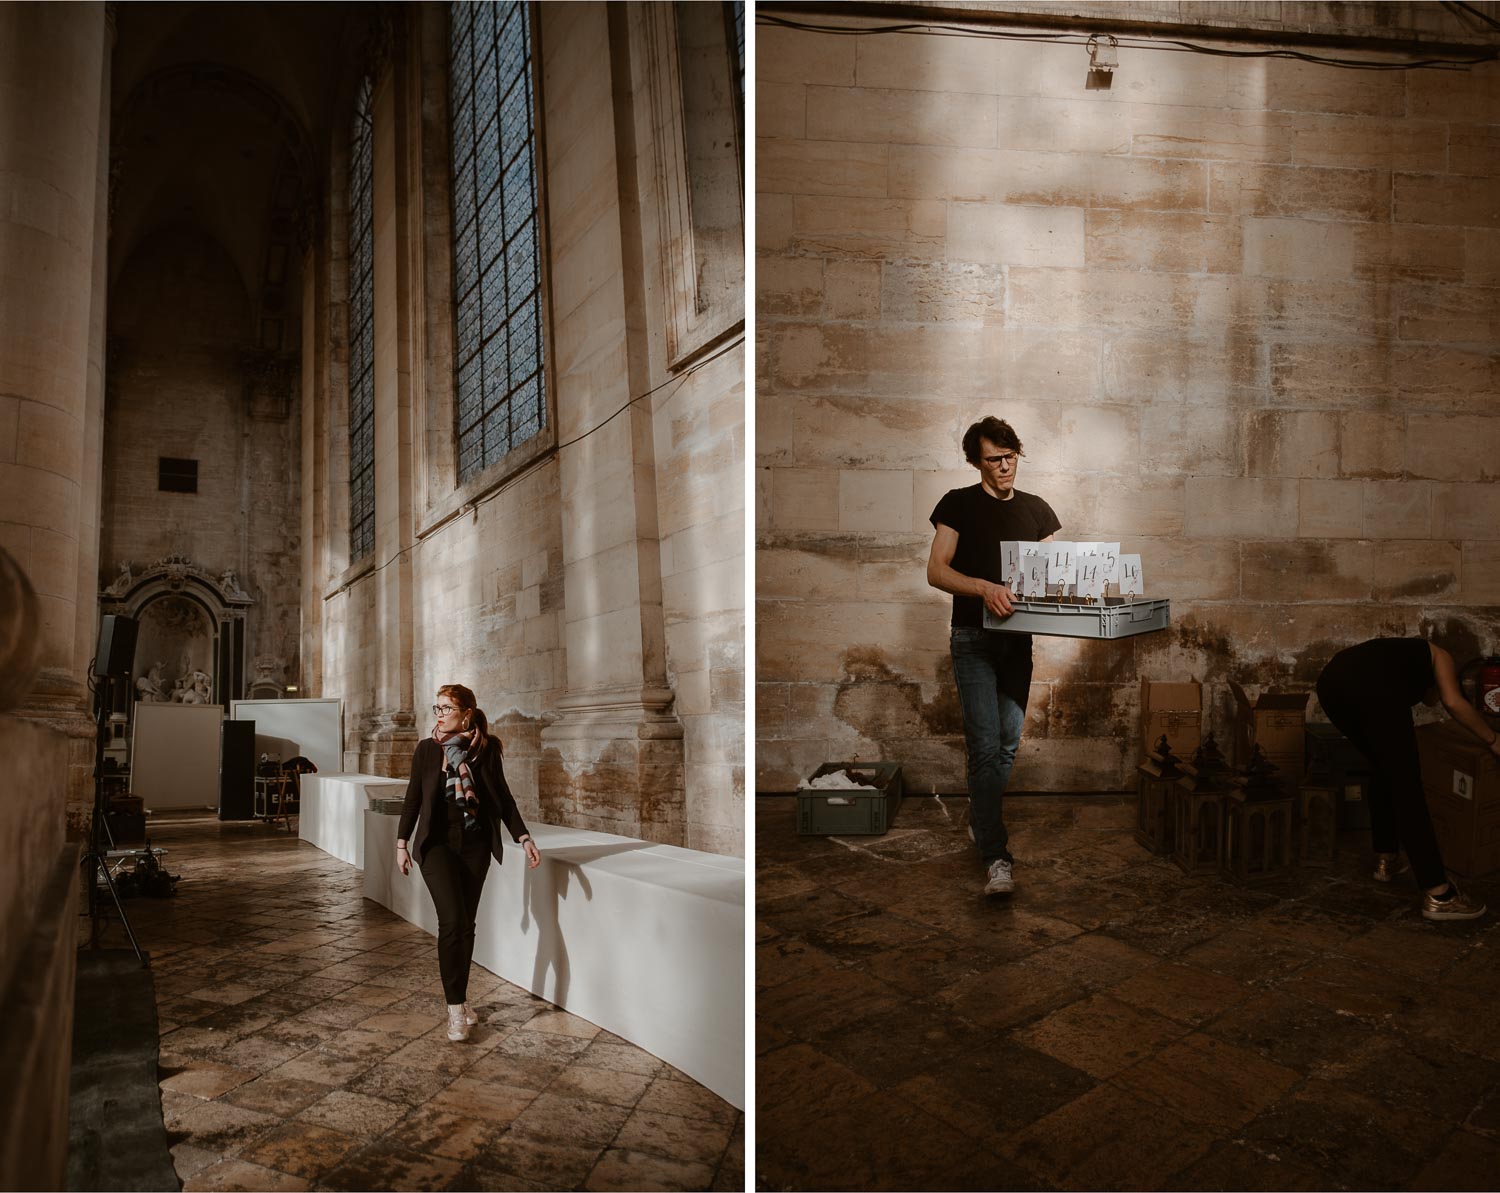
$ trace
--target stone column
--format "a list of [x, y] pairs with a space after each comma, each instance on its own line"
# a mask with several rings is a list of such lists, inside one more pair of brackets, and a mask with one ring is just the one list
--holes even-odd
[[684, 842], [683, 729], [675, 714], [666, 669], [651, 406], [639, 402], [610, 420], [631, 397], [649, 388], [649, 354], [642, 303], [639, 219], [631, 196], [636, 195], [627, 34], [621, 13], [612, 20], [609, 6], [589, 4], [542, 9], [546, 127], [552, 329], [558, 440], [563, 443], [593, 432], [561, 451], [567, 683], [555, 720], [542, 731], [541, 802], [548, 818], [676, 845]]
[[406, 775], [419, 733], [412, 704], [414, 622], [410, 547], [414, 540], [411, 463], [411, 269], [405, 247], [409, 242], [408, 121], [412, 108], [405, 91], [412, 76], [405, 59], [410, 43], [402, 24], [386, 11], [377, 27], [372, 115], [374, 120], [372, 198], [374, 253], [375, 551], [376, 571], [358, 583], [375, 586], [374, 623], [366, 622], [364, 631], [376, 635], [377, 685], [361, 745], [362, 769], [381, 775]]
[[0, 4], [0, 181], [7, 198], [0, 215], [0, 371], [0, 542], [16, 557], [38, 595], [41, 674], [16, 711], [21, 715], [48, 721], [69, 735], [69, 828], [78, 831], [78, 807], [87, 803], [93, 732], [83, 668], [91, 654], [97, 592], [99, 423], [102, 418], [103, 241], [99, 235], [101, 194], [107, 189], [106, 7], [100, 3], [27, 3]]

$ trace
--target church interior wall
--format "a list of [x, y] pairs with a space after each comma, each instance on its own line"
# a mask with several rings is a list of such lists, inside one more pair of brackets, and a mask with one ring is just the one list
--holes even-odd
[[[644, 833], [640, 811], [602, 790], [609, 767], [580, 779], [577, 765], [542, 768], [542, 733], [569, 687], [569, 582], [579, 609], [600, 609], [600, 627], [623, 615], [635, 623], [634, 638], [605, 635], [598, 666], [641, 684], [631, 651], [654, 652], [671, 688], [683, 745], [659, 798], [677, 802], [667, 840], [732, 854], [743, 850], [743, 351], [736, 348], [574, 447], [552, 448], [559, 436], [589, 432], [632, 393], [671, 378], [660, 358], [661, 322], [626, 269], [651, 272], [652, 232], [620, 202], [638, 164], [618, 157], [616, 105], [629, 93], [611, 87], [610, 20], [586, 6], [578, 11], [543, 8], [536, 29], [540, 77], [539, 186], [546, 213], [550, 425], [537, 449], [460, 485], [453, 442], [452, 311], [447, 212], [446, 24], [439, 9], [411, 20], [377, 104], [376, 180], [391, 204], [376, 203], [377, 265], [397, 254], [402, 268], [377, 275], [377, 461], [377, 540], [373, 558], [349, 563], [348, 528], [345, 133], [337, 120], [331, 142], [326, 234], [310, 255], [303, 324], [325, 329], [303, 341], [316, 357], [302, 374], [314, 388], [303, 411], [304, 529], [316, 536], [302, 557], [317, 573], [302, 601], [304, 656], [321, 660], [302, 677], [306, 692], [344, 699], [347, 767], [402, 775], [416, 737], [427, 732], [435, 686], [456, 681], [472, 687], [505, 741], [509, 777], [525, 812], [560, 822]], [[581, 483], [619, 495], [602, 506], [569, 490], [563, 453], [572, 451]], [[398, 635], [403, 607], [410, 622], [406, 643]]]
[[[296, 424], [289, 407], [256, 393], [254, 322], [242, 277], [220, 244], [202, 229], [174, 224], [148, 237], [132, 254], [113, 287], [110, 331], [114, 347], [104, 431], [104, 475], [100, 556], [107, 581], [128, 561], [136, 573], [175, 553], [216, 576], [231, 570], [255, 600], [247, 615], [246, 673], [253, 676], [256, 657], [271, 659], [271, 675], [282, 684], [297, 674], [299, 602]], [[157, 465], [161, 457], [197, 460], [197, 492], [161, 492]], [[161, 659], [169, 683], [180, 673], [178, 657]]]
[[[1118, 541], [1143, 557], [1148, 594], [1172, 598], [1171, 630], [1107, 645], [1039, 637], [1026, 731], [1012, 786], [1024, 790], [1120, 789], [1130, 781], [1141, 678], [1203, 680], [1207, 722], [1223, 734], [1232, 708], [1226, 680], [1307, 689], [1337, 648], [1373, 635], [1439, 632], [1463, 659], [1494, 647], [1499, 419], [1494, 406], [1497, 157], [1489, 129], [1500, 116], [1500, 73], [1492, 62], [1464, 71], [1352, 71], [1297, 62], [1122, 50], [1111, 90], [1084, 91], [1088, 55], [1080, 45], [931, 36], [840, 36], [761, 26], [758, 49], [757, 788], [786, 791], [829, 758], [894, 756], [918, 791], [964, 789], [962, 736], [947, 647], [949, 598], [925, 585], [930, 513], [943, 491], [977, 481], [959, 446], [963, 428], [987, 413], [1010, 419], [1027, 449], [1018, 486], [1054, 504], [1065, 539]], [[1341, 6], [1299, 6], [1328, 24]]]

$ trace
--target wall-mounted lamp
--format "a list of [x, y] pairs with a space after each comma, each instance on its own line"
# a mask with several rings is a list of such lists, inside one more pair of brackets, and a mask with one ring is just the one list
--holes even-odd
[[1086, 79], [1085, 90], [1109, 90], [1112, 85], [1114, 70], [1119, 66], [1117, 41], [1113, 36], [1105, 35], [1102, 39], [1097, 36], [1091, 36], [1087, 43], [1090, 60], [1090, 67]]

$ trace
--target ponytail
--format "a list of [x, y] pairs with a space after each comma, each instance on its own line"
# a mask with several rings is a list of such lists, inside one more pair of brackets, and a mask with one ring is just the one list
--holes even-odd
[[474, 694], [468, 687], [458, 684], [445, 684], [438, 689], [438, 695], [451, 697], [460, 708], [469, 714], [470, 727], [474, 734], [474, 742], [475, 756], [487, 748], [487, 743], [493, 741], [497, 751], [503, 755], [503, 748], [498, 738], [492, 737], [489, 733], [488, 720], [483, 710], [479, 708]]

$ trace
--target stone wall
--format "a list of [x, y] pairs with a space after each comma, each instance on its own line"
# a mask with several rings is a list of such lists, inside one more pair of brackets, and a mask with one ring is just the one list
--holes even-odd
[[641, 14], [598, 4], [543, 6], [538, 15], [541, 192], [545, 206], [550, 425], [529, 453], [460, 484], [454, 454], [445, 15], [442, 7], [413, 8], [391, 68], [375, 91], [377, 526], [374, 559], [351, 567], [347, 548], [342, 210], [339, 144], [334, 143], [329, 236], [308, 262], [304, 326], [324, 329], [309, 338], [314, 401], [303, 410], [306, 548], [303, 623], [307, 691], [344, 699], [346, 767], [405, 774], [413, 735], [429, 732], [436, 686], [454, 681], [472, 687], [505, 747], [507, 776], [525, 816], [732, 854], [743, 852], [744, 726], [743, 589], [744, 349], [727, 338], [725, 355], [693, 372], [673, 372], [665, 358], [654, 174], [644, 63], [634, 52]]
[[[254, 354], [255, 328], [243, 283], [224, 248], [205, 232], [175, 225], [144, 241], [125, 265], [111, 295], [110, 320], [113, 354], [105, 416], [100, 565], [103, 583], [114, 578], [122, 562], [133, 561], [135, 573], [171, 554], [181, 554], [216, 577], [231, 568], [255, 601], [246, 614], [245, 676], [248, 683], [257, 656], [276, 658], [281, 682], [296, 682], [298, 644], [298, 523], [294, 513], [300, 471], [291, 402], [271, 396]], [[157, 470], [160, 456], [198, 461], [197, 493], [161, 492]]]
[[916, 791], [964, 789], [963, 747], [947, 652], [948, 598], [925, 585], [930, 512], [943, 491], [976, 481], [958, 446], [964, 426], [990, 412], [1010, 419], [1027, 447], [1018, 486], [1048, 498], [1063, 521], [1059, 538], [1117, 540], [1143, 556], [1149, 594], [1173, 598], [1171, 630], [1114, 644], [1038, 638], [1026, 738], [1012, 784], [1022, 790], [1118, 789], [1131, 775], [1140, 679], [1203, 679], [1210, 724], [1227, 726], [1227, 679], [1307, 689], [1336, 648], [1378, 634], [1438, 632], [1461, 654], [1500, 645], [1500, 418], [1495, 411], [1500, 288], [1500, 70], [1357, 72], [1297, 62], [1122, 49], [1112, 91], [1084, 91], [1087, 56], [1080, 46], [927, 36], [814, 34], [758, 27], [758, 788], [785, 791], [824, 760], [853, 755], [902, 759]]

